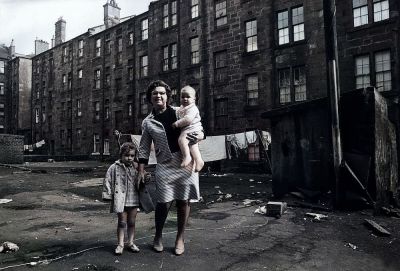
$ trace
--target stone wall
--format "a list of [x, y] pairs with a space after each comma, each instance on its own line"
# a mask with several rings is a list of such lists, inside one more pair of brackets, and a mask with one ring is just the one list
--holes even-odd
[[0, 163], [7, 164], [19, 164], [23, 163], [23, 150], [24, 138], [23, 136], [6, 134], [0, 134]]

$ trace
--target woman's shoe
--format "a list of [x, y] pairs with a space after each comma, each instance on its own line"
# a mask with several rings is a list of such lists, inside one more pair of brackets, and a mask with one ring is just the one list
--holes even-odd
[[161, 239], [157, 241], [155, 240], [154, 239], [153, 245], [153, 249], [157, 252], [162, 252], [164, 248], [163, 249], [163, 245]]
[[119, 245], [118, 245], [115, 250], [115, 254], [118, 255], [122, 255], [124, 248], [123, 246]]
[[130, 243], [129, 245], [128, 243], [128, 249], [131, 251], [136, 253], [140, 251], [140, 250], [134, 243]]
[[181, 247], [177, 247], [176, 245], [175, 250], [175, 255], [179, 256], [183, 254], [185, 250], [184, 245]]

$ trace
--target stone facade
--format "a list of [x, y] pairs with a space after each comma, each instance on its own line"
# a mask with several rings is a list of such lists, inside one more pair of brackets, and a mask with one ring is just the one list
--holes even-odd
[[[164, 79], [173, 89], [173, 103], [179, 104], [179, 90], [186, 84], [192, 85], [198, 92], [198, 101], [207, 135], [214, 135], [236, 133], [254, 129], [270, 130], [270, 121], [260, 117], [262, 112], [327, 97], [328, 93], [328, 76], [327, 65], [331, 40], [326, 33], [329, 26], [329, 1], [303, 0], [264, 1], [260, 0], [224, 0], [174, 1], [161, 0], [151, 2], [147, 12], [128, 18], [109, 28], [102, 27], [91, 29], [87, 32], [38, 55], [33, 58], [33, 92], [40, 91], [40, 95], [32, 98], [33, 112], [37, 109], [41, 118], [32, 117], [33, 141], [44, 139], [50, 143], [43, 150], [49, 154], [94, 155], [106, 155], [115, 153], [117, 144], [113, 132], [117, 130], [127, 134], [139, 134], [142, 120], [147, 115], [149, 107], [144, 98], [147, 85], [154, 79]], [[350, 47], [355, 43], [349, 41], [350, 35], [359, 35], [353, 30], [344, 30], [353, 15], [341, 0], [337, 10], [344, 16], [338, 17], [339, 48], [341, 59], [345, 63], [340, 65], [342, 89], [351, 89], [354, 79], [353, 58], [345, 48]], [[398, 4], [390, 1], [390, 19], [378, 24], [384, 29], [387, 24], [391, 30], [398, 22]], [[388, 30], [384, 39], [388, 46], [390, 40], [396, 40], [396, 31]], [[398, 73], [392, 73], [393, 93], [398, 91]], [[381, 35], [381, 31], [371, 30], [369, 25], [360, 30]], [[394, 67], [398, 66], [397, 56], [391, 58]], [[370, 50], [375, 50], [372, 42], [372, 37]], [[394, 45], [391, 50], [396, 53]]]

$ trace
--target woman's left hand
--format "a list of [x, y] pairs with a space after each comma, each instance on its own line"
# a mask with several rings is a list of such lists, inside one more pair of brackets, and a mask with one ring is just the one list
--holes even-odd
[[202, 132], [191, 132], [193, 133], [188, 133], [186, 137], [189, 141], [189, 145], [191, 145], [195, 144], [204, 139], [204, 133]]

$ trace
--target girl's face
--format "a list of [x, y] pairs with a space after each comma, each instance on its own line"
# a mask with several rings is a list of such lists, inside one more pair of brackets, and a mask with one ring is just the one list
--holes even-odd
[[133, 164], [135, 153], [135, 151], [134, 150], [130, 150], [129, 152], [122, 154], [121, 159], [120, 159], [122, 163], [123, 163], [128, 166]]
[[156, 110], [162, 110], [166, 108], [167, 102], [167, 96], [165, 87], [159, 86], [152, 91], [151, 96], [151, 102], [153, 106]]
[[189, 91], [182, 91], [181, 94], [181, 104], [182, 106], [186, 106], [191, 104], [195, 102], [195, 99], [194, 94]]

